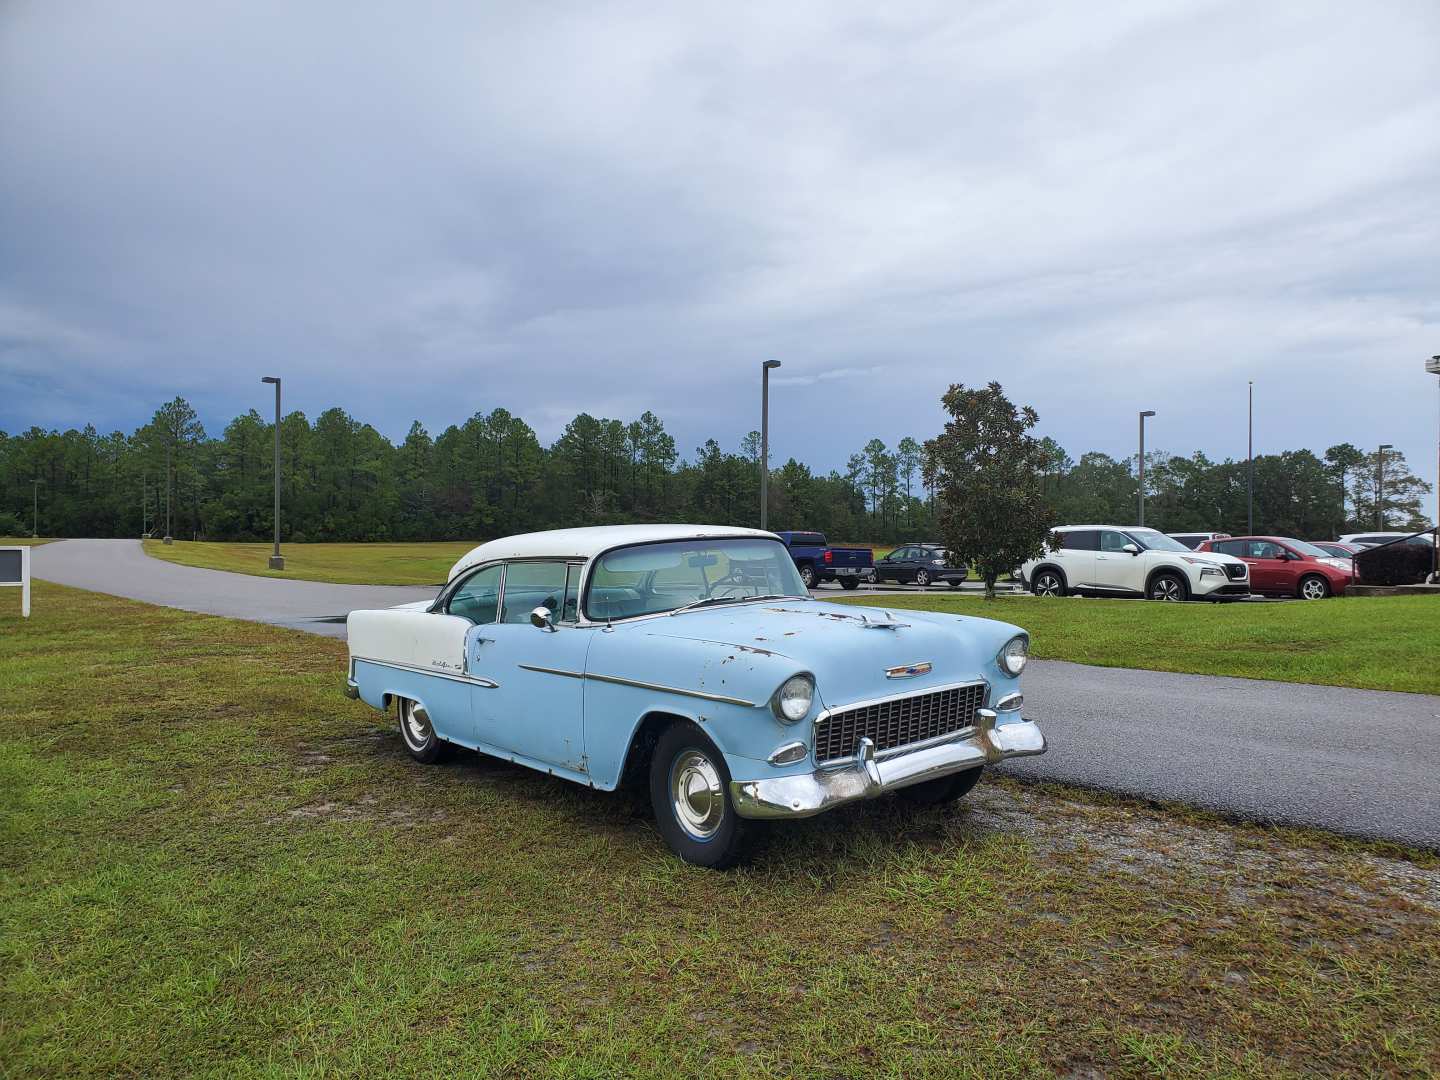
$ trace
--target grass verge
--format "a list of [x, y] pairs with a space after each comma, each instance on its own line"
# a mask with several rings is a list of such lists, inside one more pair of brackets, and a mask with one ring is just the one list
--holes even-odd
[[43, 584], [34, 619], [0, 615], [0, 1052], [6, 1075], [116, 1076], [441, 1075], [506, 1076], [1133, 1076], [1422, 1075], [1440, 1063], [1440, 866], [1423, 854], [1394, 860], [1373, 846], [1235, 825], [1104, 797], [989, 779], [959, 807], [917, 813], [883, 800], [773, 830], [749, 867], [724, 875], [688, 868], [668, 855], [642, 804], [464, 753], [444, 767], [411, 764], [388, 720], [339, 695], [344, 645], [295, 632], [164, 609]]
[[176, 541], [170, 546], [156, 539], [143, 542], [146, 554], [185, 565], [262, 576], [351, 584], [426, 585], [444, 583], [453, 564], [480, 541], [464, 541], [421, 543], [324, 543], [286, 544], [281, 547], [286, 563], [285, 571], [270, 571], [267, 561], [274, 547], [267, 543], [229, 543]]
[[41, 546], [52, 541], [50, 538], [12, 537], [6, 537], [0, 536], [0, 546], [30, 546], [28, 547]]
[[1169, 604], [1140, 601], [1073, 598], [998, 597], [990, 603], [979, 597], [920, 593], [869, 598], [861, 596], [842, 601], [895, 609], [908, 608], [999, 619], [1015, 623], [1031, 632], [1033, 656], [1087, 664], [1434, 694], [1440, 693], [1440, 669], [1433, 661], [1440, 649], [1440, 602], [1431, 597], [1341, 598], [1312, 602], [1204, 604]]

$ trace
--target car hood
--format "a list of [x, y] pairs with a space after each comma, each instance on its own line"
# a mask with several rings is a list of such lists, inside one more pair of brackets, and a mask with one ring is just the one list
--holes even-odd
[[1222, 566], [1228, 564], [1234, 564], [1247, 565], [1243, 559], [1233, 556], [1216, 552], [1206, 551], [1193, 551], [1182, 554], [1178, 552], [1156, 554], [1169, 554], [1175, 557], [1192, 560], [1196, 563], [1202, 563], [1208, 565]]
[[815, 676], [819, 697], [826, 707], [983, 678], [993, 683], [1001, 676], [995, 662], [999, 649], [1021, 629], [1000, 621], [932, 612], [797, 600], [764, 602], [695, 611], [633, 623], [629, 629], [649, 637], [658, 655], [681, 643], [710, 647], [731, 663], [726, 679], [752, 682], [745, 674], [754, 673], [752, 692], [767, 695], [788, 675], [806, 670]]

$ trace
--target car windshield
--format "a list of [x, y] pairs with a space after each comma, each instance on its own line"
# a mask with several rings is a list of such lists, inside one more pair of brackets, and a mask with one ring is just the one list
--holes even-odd
[[1331, 557], [1331, 553], [1311, 543], [1292, 539], [1285, 539], [1285, 544], [1298, 553], [1306, 556], [1327, 558]]
[[1190, 552], [1190, 548], [1171, 537], [1152, 529], [1129, 529], [1125, 532], [1138, 543], [1143, 549], [1178, 552]]
[[594, 564], [586, 591], [585, 614], [593, 622], [678, 611], [693, 606], [731, 604], [759, 597], [810, 598], [787, 548], [778, 541], [760, 538], [736, 538], [675, 541], [627, 546], [603, 554]]

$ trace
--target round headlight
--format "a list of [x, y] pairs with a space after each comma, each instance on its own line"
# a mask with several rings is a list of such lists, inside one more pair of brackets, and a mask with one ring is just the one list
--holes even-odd
[[776, 692], [772, 701], [772, 707], [778, 719], [788, 723], [797, 722], [805, 717], [810, 711], [814, 695], [814, 680], [808, 675], [800, 674], [787, 679]]
[[1023, 635], [1017, 635], [1006, 643], [997, 658], [1000, 668], [1013, 677], [1018, 677], [1022, 672], [1028, 660], [1028, 638]]

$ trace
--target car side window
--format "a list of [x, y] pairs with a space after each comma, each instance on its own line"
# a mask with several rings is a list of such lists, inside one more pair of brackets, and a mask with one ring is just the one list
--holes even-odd
[[1115, 530], [1103, 530], [1100, 535], [1100, 550], [1106, 552], [1123, 553], [1125, 545], [1133, 542], [1125, 534]]
[[1212, 542], [1211, 549], [1215, 552], [1237, 557], [1244, 557], [1247, 553], [1247, 545], [1242, 541], [1222, 541], [1220, 542]]
[[1084, 551], [1097, 551], [1099, 536], [1097, 530], [1075, 530], [1061, 534], [1061, 548], [1065, 550]]
[[1281, 551], [1277, 544], [1265, 541], [1251, 541], [1250, 546], [1250, 557], [1258, 559], [1277, 559], [1281, 557]]
[[498, 564], [478, 571], [465, 580], [450, 597], [446, 605], [446, 611], [450, 614], [464, 618], [478, 625], [496, 622], [502, 567]]
[[531, 611], [538, 607], [546, 607], [556, 621], [560, 621], [566, 592], [568, 567], [566, 563], [555, 561], [511, 561], [506, 567], [504, 594], [500, 622], [508, 624], [528, 623]]

